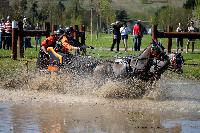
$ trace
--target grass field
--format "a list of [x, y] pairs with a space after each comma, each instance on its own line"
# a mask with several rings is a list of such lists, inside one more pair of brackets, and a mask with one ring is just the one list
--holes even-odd
[[[5, 79], [11, 77], [21, 71], [21, 67], [22, 68], [29, 70], [33, 70], [35, 67], [37, 56], [39, 49], [36, 51], [35, 47], [31, 48], [26, 49], [24, 54], [25, 58], [20, 59], [19, 57], [18, 60], [13, 60], [9, 57], [11, 57], [11, 52], [10, 50], [6, 50], [0, 49], [0, 63], [1, 67], [0, 72], [0, 79]], [[110, 47], [112, 43], [112, 35], [110, 34], [99, 34], [99, 36], [97, 40], [96, 35], [93, 35], [93, 41], [91, 41], [91, 38], [89, 33], [87, 34], [86, 35], [86, 43], [87, 45], [91, 45], [95, 47], [96, 48], [91, 50], [89, 49], [87, 50], [87, 54], [94, 57], [108, 59], [117, 57], [123, 57], [127, 55], [137, 55], [141, 52], [136, 52], [131, 50], [132, 44], [133, 46], [133, 41], [131, 36], [129, 36], [128, 44], [129, 46], [129, 50], [128, 52], [124, 52], [124, 47], [122, 43], [122, 41], [120, 45], [120, 52], [115, 52], [116, 48], [111, 53], [110, 48]], [[188, 54], [184, 53], [183, 54], [185, 61], [184, 69], [184, 73], [180, 76], [186, 78], [191, 78], [200, 79], [200, 40], [197, 40], [195, 46], [195, 50], [197, 50], [193, 53], [189, 52]], [[151, 36], [147, 35], [145, 35], [142, 40], [142, 44], [141, 48], [144, 49], [151, 41]], [[167, 46], [167, 39], [159, 39], [163, 44], [166, 49]], [[174, 38], [173, 41], [173, 49], [176, 49], [176, 43]], [[32, 37], [32, 46], [34, 46], [35, 42], [35, 41]], [[184, 48], [186, 43], [187, 39], [185, 39], [184, 42]]]

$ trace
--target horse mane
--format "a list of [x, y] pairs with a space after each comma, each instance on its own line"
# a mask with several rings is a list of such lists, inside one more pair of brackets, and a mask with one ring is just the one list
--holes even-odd
[[136, 59], [142, 59], [140, 60], [144, 59], [148, 59], [150, 56], [150, 52], [152, 43], [151, 45], [150, 43], [150, 45], [146, 47], [143, 51], [144, 52], [142, 52], [138, 55]]

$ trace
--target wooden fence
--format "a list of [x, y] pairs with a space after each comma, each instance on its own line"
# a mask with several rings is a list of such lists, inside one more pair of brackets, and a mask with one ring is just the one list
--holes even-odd
[[196, 39], [200, 39], [200, 33], [198, 32], [172, 32], [172, 27], [168, 26], [168, 28], [167, 32], [160, 32], [157, 30], [157, 26], [155, 25], [153, 25], [152, 30], [152, 38], [153, 40], [157, 40], [157, 38], [168, 38], [168, 43], [167, 52], [170, 53], [171, 53], [172, 43], [172, 38], [187, 38]]

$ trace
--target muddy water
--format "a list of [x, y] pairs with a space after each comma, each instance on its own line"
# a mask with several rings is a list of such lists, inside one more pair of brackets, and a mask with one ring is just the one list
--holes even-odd
[[46, 133], [132, 133], [137, 132], [142, 133], [153, 132], [168, 132], [197, 133], [200, 131], [200, 113], [196, 113], [164, 112], [154, 112], [141, 110], [141, 111], [128, 110], [118, 109], [111, 106], [103, 105], [84, 105], [54, 104], [47, 103], [39, 104], [18, 104], [16, 105], [5, 103], [0, 105], [0, 132], [3, 133], [41, 133], [39, 132]]
[[[145, 133], [149, 132], [156, 133], [154, 132], [187, 133], [200, 133], [200, 83], [192, 81], [178, 81], [162, 79], [157, 84], [156, 88], [143, 97], [145, 98], [133, 99], [126, 98], [120, 99], [111, 97], [105, 98], [104, 96], [108, 94], [119, 94], [117, 90], [121, 89], [122, 90], [128, 86], [113, 83], [109, 81], [104, 87], [101, 87], [102, 91], [95, 89], [95, 93], [91, 93], [91, 86], [88, 87], [85, 85], [85, 89], [81, 90], [78, 86], [86, 84], [78, 82], [75, 93], [67, 94], [72, 91], [70, 85], [64, 86], [66, 90], [62, 90], [57, 86], [60, 91], [57, 92], [51, 90], [55, 89], [50, 82], [47, 88], [41, 85], [35, 86], [29, 82], [28, 85], [22, 86], [18, 81], [17, 84], [21, 87], [13, 89], [12, 87], [0, 89], [0, 133], [78, 133]], [[38, 80], [34, 81], [32, 78], [30, 82], [38, 82]], [[105, 88], [109, 90], [109, 92], [105, 92]], [[51, 91], [46, 91], [48, 87]]]

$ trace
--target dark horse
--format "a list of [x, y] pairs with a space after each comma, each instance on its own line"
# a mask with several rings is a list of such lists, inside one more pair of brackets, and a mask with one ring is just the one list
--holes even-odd
[[181, 54], [182, 53], [173, 53], [168, 55], [164, 52], [164, 48], [161, 43], [153, 42], [140, 54], [140, 55], [135, 57], [131, 56], [128, 56], [124, 58], [118, 59], [117, 58], [114, 62], [104, 63], [97, 66], [96, 67], [94, 71], [94, 76], [98, 77], [109, 78], [115, 78], [136, 77], [144, 80], [155, 79], [159, 79], [161, 75], [166, 69], [171, 68], [171, 70], [178, 72], [182, 72], [182, 65], [184, 62], [183, 58]]

